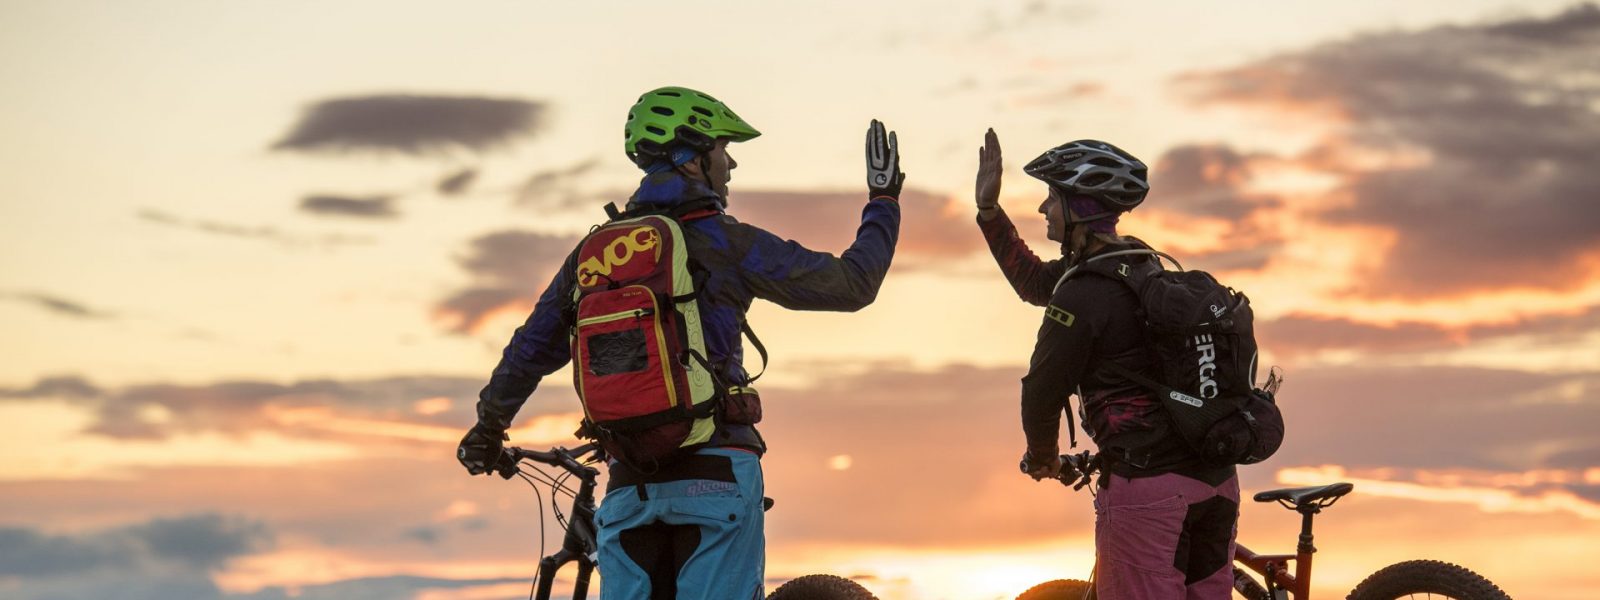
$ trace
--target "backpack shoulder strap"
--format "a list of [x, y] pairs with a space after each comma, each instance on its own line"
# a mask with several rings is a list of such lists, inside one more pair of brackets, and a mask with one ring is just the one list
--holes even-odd
[[1092, 273], [1127, 282], [1129, 278], [1146, 272], [1149, 268], [1145, 266], [1129, 267], [1125, 273], [1122, 267], [1127, 263], [1105, 260], [1118, 257], [1142, 255], [1157, 257], [1151, 264], [1160, 269], [1159, 258], [1165, 258], [1180, 271], [1184, 270], [1176, 259], [1165, 253], [1146, 247], [1109, 252], [1093, 256], [1069, 268], [1058, 281], [1053, 291], [1057, 290], [1071, 278], [1081, 273]]
[[763, 375], [769, 363], [769, 358], [768, 353], [764, 346], [746, 320], [741, 319], [740, 327], [743, 334], [751, 341], [752, 345], [757, 351], [762, 360], [762, 369], [758, 374], [750, 378], [746, 383], [749, 384], [753, 383]]

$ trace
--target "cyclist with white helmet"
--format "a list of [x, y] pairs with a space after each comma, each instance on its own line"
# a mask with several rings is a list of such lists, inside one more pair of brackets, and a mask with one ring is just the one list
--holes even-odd
[[[1025, 462], [1036, 481], [1053, 477], [1060, 469], [1059, 431], [1061, 414], [1067, 413], [1069, 437], [1074, 434], [1069, 396], [1078, 394], [1083, 427], [1098, 446], [1103, 464], [1096, 497], [1097, 588], [1100, 599], [1225, 599], [1231, 597], [1231, 562], [1239, 497], [1235, 466], [1204, 461], [1176, 432], [1162, 405], [1145, 386], [1121, 373], [1130, 372], [1155, 380], [1161, 373], [1148, 344], [1138, 296], [1118, 278], [1117, 270], [1153, 268], [1154, 256], [1138, 251], [1112, 257], [1113, 252], [1149, 250], [1141, 240], [1116, 234], [1119, 217], [1142, 203], [1150, 189], [1146, 164], [1116, 146], [1097, 140], [1076, 140], [1046, 151], [1023, 168], [1025, 173], [1046, 183], [1050, 193], [1037, 209], [1045, 216], [1048, 239], [1060, 243], [1061, 257], [1043, 261], [1028, 248], [999, 204], [1001, 153], [997, 135], [990, 129], [980, 155], [976, 187], [977, 221], [1002, 271], [1023, 301], [1047, 307], [1027, 374], [1022, 381], [1021, 417], [1026, 441]], [[1083, 276], [1066, 276], [1076, 268]]]

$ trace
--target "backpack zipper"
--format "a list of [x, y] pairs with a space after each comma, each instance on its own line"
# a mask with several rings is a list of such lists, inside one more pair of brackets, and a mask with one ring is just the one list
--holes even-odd
[[652, 309], [633, 309], [620, 312], [594, 316], [582, 319], [577, 322], [578, 327], [615, 321], [633, 317], [631, 318], [641, 319], [655, 313]]

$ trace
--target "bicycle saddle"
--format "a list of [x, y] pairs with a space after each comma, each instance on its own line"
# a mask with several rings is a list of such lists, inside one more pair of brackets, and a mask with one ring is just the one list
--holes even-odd
[[1353, 490], [1353, 484], [1342, 482], [1323, 486], [1279, 489], [1260, 492], [1253, 497], [1256, 502], [1278, 502], [1289, 508], [1297, 508], [1303, 504], [1314, 503], [1321, 508], [1331, 505], [1339, 498]]

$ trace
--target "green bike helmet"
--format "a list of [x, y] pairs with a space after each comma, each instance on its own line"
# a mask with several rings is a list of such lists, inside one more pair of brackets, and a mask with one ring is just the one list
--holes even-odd
[[637, 166], [645, 167], [662, 160], [670, 160], [671, 149], [683, 145], [700, 153], [711, 151], [717, 139], [727, 138], [734, 142], [742, 142], [759, 136], [760, 132], [748, 124], [723, 103], [708, 95], [689, 88], [670, 86], [656, 89], [642, 95], [629, 111], [625, 128], [625, 152]]

